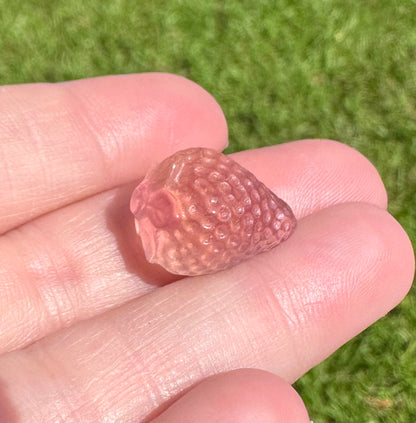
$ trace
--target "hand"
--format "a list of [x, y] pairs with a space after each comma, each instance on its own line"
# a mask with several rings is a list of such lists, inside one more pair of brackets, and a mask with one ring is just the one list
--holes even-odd
[[0, 88], [0, 233], [0, 352], [0, 420], [43, 421], [136, 421], [140, 420], [173, 421], [301, 421], [309, 418], [300, 399], [288, 385], [399, 303], [410, 287], [414, 270], [414, 259], [410, 242], [400, 225], [385, 211], [387, 201], [385, 189], [374, 167], [361, 154], [342, 144], [323, 140], [308, 140], [235, 154], [234, 158], [250, 170], [290, 205], [300, 222], [292, 237], [275, 249], [218, 274], [180, 279], [145, 261], [129, 210], [130, 193], [149, 167], [174, 151], [191, 146], [204, 146], [221, 150], [226, 146], [227, 130], [223, 114], [213, 99], [198, 86], [182, 78], [158, 73], [100, 78], [52, 85], [36, 84]]

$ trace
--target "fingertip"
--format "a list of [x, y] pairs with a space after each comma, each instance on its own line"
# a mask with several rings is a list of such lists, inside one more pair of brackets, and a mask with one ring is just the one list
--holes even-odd
[[[296, 245], [297, 250], [292, 250], [292, 255], [299, 254], [299, 260], [305, 267], [310, 259], [313, 263], [324, 262], [337, 270], [339, 275], [344, 274], [342, 288], [333, 305], [338, 311], [347, 304], [344, 300], [354, 298], [355, 305], [362, 303], [362, 310], [354, 316], [360, 321], [365, 314], [374, 320], [374, 316], [380, 317], [393, 308], [406, 296], [412, 284], [415, 268], [414, 252], [408, 236], [403, 228], [395, 218], [382, 208], [367, 203], [345, 203], [330, 207], [304, 219], [299, 226], [291, 241]], [[303, 261], [308, 255], [304, 250], [308, 244], [313, 251], [310, 257]]]
[[375, 205], [386, 210], [388, 202], [388, 195], [383, 181], [376, 167], [365, 155], [355, 148], [347, 144], [331, 139], [312, 139], [310, 140], [304, 140], [312, 145], [318, 145], [320, 150], [329, 152], [333, 157], [339, 159], [339, 165], [349, 168], [350, 172], [349, 176], [351, 185], [358, 182], [357, 186], [361, 185], [364, 188], [362, 192], [362, 198], [352, 199], [349, 201], [360, 201]]
[[[389, 258], [392, 265], [389, 274], [391, 280], [397, 283], [390, 283], [389, 287], [392, 291], [392, 298], [395, 298], [398, 303], [406, 296], [412, 286], [415, 274], [415, 253], [410, 239], [406, 231], [397, 219], [389, 213], [384, 214], [386, 220], [384, 234], [386, 250], [391, 254]], [[380, 215], [383, 212], [379, 211]]]
[[307, 139], [249, 151], [240, 152], [235, 155], [236, 160], [251, 171], [263, 182], [274, 191], [291, 206], [297, 218], [301, 218], [322, 209], [336, 204], [348, 202], [362, 202], [372, 204], [384, 209], [387, 205], [387, 194], [382, 180], [374, 165], [362, 154], [354, 148], [340, 142], [326, 139]]
[[172, 95], [178, 96], [178, 107], [182, 103], [184, 94], [186, 93], [185, 101], [188, 112], [192, 112], [188, 120], [184, 124], [183, 130], [184, 134], [191, 132], [195, 129], [199, 131], [204, 130], [204, 133], [200, 133], [196, 140], [197, 146], [207, 146], [211, 145], [211, 148], [222, 150], [228, 146], [228, 128], [225, 116], [221, 107], [215, 98], [207, 90], [197, 83], [185, 77], [178, 75], [166, 73], [149, 73], [142, 74], [143, 78], [147, 78], [154, 81], [155, 84], [166, 85], [166, 88], [171, 90]]
[[380, 174], [375, 166], [370, 159], [357, 149], [347, 144], [335, 140], [327, 139], [320, 139], [316, 140], [329, 147], [339, 151], [340, 157], [344, 154], [348, 156], [350, 163], [356, 163], [360, 169], [362, 174], [365, 175], [366, 185], [369, 189], [369, 193], [371, 186], [373, 197], [368, 198], [367, 203], [374, 204], [381, 208], [386, 209], [388, 204], [388, 194], [385, 186]]
[[84, 116], [99, 137], [95, 136], [108, 163], [124, 163], [122, 172], [124, 176], [131, 163], [136, 173], [139, 167], [132, 162], [132, 158], [148, 167], [180, 149], [196, 146], [203, 146], [222, 151], [228, 144], [228, 131], [225, 116], [220, 106], [213, 96], [198, 84], [184, 77], [166, 73], [144, 73], [140, 74], [116, 75], [69, 82], [66, 86], [86, 105], [84, 109], [89, 116]]
[[310, 422], [307, 411], [301, 398], [291, 385], [276, 375], [262, 370], [254, 369], [239, 369], [210, 377], [193, 387], [166, 410], [151, 422], [155, 423], [170, 422], [230, 422]]

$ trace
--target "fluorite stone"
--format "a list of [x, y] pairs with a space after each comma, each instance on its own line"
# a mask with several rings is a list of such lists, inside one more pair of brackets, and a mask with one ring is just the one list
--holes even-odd
[[296, 219], [290, 207], [270, 190], [249, 171], [227, 156], [207, 148], [190, 148], [175, 153], [150, 170], [142, 182], [137, 186], [132, 195], [130, 207], [135, 219], [137, 233], [141, 238], [145, 254], [148, 261], [159, 264], [172, 273], [183, 275], [200, 275], [216, 272], [230, 267], [259, 253], [272, 249], [290, 236], [296, 226]]

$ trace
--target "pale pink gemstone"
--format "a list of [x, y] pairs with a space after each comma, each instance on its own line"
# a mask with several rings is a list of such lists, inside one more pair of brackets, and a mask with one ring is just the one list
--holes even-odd
[[184, 275], [198, 275], [211, 273], [228, 268], [259, 253], [269, 250], [288, 238], [296, 226], [296, 219], [290, 207], [263, 184], [250, 172], [228, 157], [211, 149], [201, 148], [191, 148], [178, 152], [167, 158], [149, 172], [132, 194], [130, 208], [136, 219], [136, 229], [141, 238], [146, 257], [150, 262], [159, 264], [172, 273]]

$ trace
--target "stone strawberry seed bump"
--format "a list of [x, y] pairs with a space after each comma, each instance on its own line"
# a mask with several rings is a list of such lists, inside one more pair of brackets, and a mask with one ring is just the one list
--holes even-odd
[[146, 258], [150, 262], [159, 264], [172, 273], [183, 275], [199, 275], [211, 273], [228, 268], [259, 253], [272, 249], [290, 236], [296, 225], [296, 219], [290, 207], [263, 184], [250, 172], [227, 156], [207, 148], [190, 148], [175, 153], [150, 170], [144, 179], [135, 189], [131, 198], [130, 208], [135, 217], [136, 229], [141, 238]]

